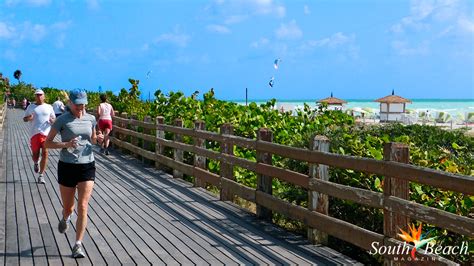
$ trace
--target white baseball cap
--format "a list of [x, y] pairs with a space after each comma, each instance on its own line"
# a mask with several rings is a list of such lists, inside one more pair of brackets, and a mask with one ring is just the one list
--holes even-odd
[[44, 93], [44, 91], [40, 89], [35, 90], [35, 93], [33, 94], [38, 95], [43, 95]]

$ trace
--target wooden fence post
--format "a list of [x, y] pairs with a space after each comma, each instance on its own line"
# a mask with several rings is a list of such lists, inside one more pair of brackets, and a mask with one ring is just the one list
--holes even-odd
[[[257, 174], [257, 190], [268, 194], [272, 195], [272, 178], [268, 176], [260, 175], [262, 174]], [[266, 128], [260, 128], [257, 134], [257, 140], [262, 141], [273, 142], [273, 136], [272, 131]], [[272, 221], [272, 211], [258, 204], [257, 203], [256, 216], [262, 219]], [[256, 155], [257, 159], [257, 163], [262, 163], [272, 165], [272, 154], [264, 152], [257, 151]]]
[[[132, 113], [129, 120], [130, 130], [135, 131], [133, 132], [138, 132], [138, 126], [134, 125], [133, 122], [138, 120], [137, 115], [136, 113]], [[130, 143], [135, 146], [138, 147], [139, 139], [138, 137], [130, 136]], [[140, 154], [133, 153], [134, 157], [140, 160]]]
[[[308, 190], [308, 210], [318, 212], [328, 216], [328, 211], [329, 201], [328, 196], [315, 191]], [[329, 173], [327, 165], [315, 164], [309, 164], [309, 179], [318, 179], [326, 181], [330, 180], [329, 179]], [[308, 227], [307, 233], [309, 241], [314, 244], [320, 244], [327, 245], [328, 241], [328, 237], [327, 233]], [[311, 144], [310, 149], [316, 151], [329, 152], [330, 143], [328, 138], [324, 136], [315, 136]]]
[[[159, 116], [155, 119], [156, 121], [156, 136], [155, 149], [155, 153], [158, 155], [163, 155], [164, 153], [164, 145], [160, 144], [158, 141], [158, 139], [165, 139], [165, 131], [159, 128], [160, 125], [164, 125], [164, 118], [163, 116]], [[161, 165], [157, 159], [155, 162], [155, 168], [159, 170], [164, 170], [164, 168], [162, 164]]]
[[[220, 166], [220, 174], [221, 180], [226, 179], [235, 180], [233, 173], [233, 164], [225, 163], [221, 161]], [[224, 201], [228, 201], [228, 200], [232, 201], [234, 196], [227, 188], [220, 187], [220, 200]], [[220, 126], [220, 134], [233, 135], [234, 130], [233, 125], [229, 123], [226, 123]], [[233, 155], [233, 145], [229, 143], [223, 142], [220, 145], [220, 150], [222, 154], [228, 154]]]
[[[145, 150], [150, 151], [151, 149], [151, 145], [149, 141], [142, 140], [142, 148]], [[149, 159], [146, 159], [146, 158], [142, 156], [142, 163], [147, 165], [151, 163]], [[144, 122], [148, 122], [147, 123], [151, 122], [151, 117], [149, 116], [145, 116], [144, 118]], [[150, 131], [152, 130], [144, 128], [143, 131], [144, 134], [150, 135]]]
[[[119, 139], [119, 133], [115, 130], [112, 129], [111, 133], [110, 133], [113, 138], [118, 139]], [[117, 120], [113, 119], [113, 129], [116, 126], [120, 126]], [[120, 115], [118, 111], [114, 111], [114, 117], [120, 117]], [[116, 149], [119, 147], [112, 142], [110, 142], [110, 146], [111, 144], [113, 148]]]
[[[183, 162], [183, 151], [178, 149], [174, 149], [174, 160], [178, 162]], [[183, 173], [175, 169], [173, 169], [173, 178], [183, 178]], [[175, 120], [174, 125], [177, 127], [183, 127], [183, 123], [182, 119], [178, 118], [176, 119]], [[181, 134], [176, 134], [175, 132], [174, 137], [174, 141], [178, 142], [182, 142], [182, 138]]]
[[[120, 140], [126, 142], [128, 142], [128, 137], [124, 134], [120, 134]], [[120, 125], [121, 128], [127, 129], [127, 123], [125, 122], [121, 122]], [[121, 114], [121, 118], [128, 119], [128, 114], [125, 112]], [[121, 149], [122, 154], [127, 154], [128, 149], [122, 148]]]
[[[384, 220], [384, 224], [383, 228], [384, 234], [387, 237], [395, 238], [400, 228], [406, 229], [410, 220], [406, 216], [388, 211], [389, 210], [383, 209]], [[383, 183], [384, 197], [393, 196], [403, 199], [409, 200], [409, 181], [385, 176]], [[384, 143], [384, 160], [389, 161], [394, 161], [404, 163], [409, 163], [409, 146], [402, 143]], [[385, 259], [385, 265], [390, 265], [391, 263], [389, 259]]]
[[[206, 169], [206, 157], [204, 156], [200, 156], [196, 154], [194, 154], [194, 166], [198, 168], [205, 169]], [[196, 137], [194, 139], [194, 146], [197, 147], [202, 148], [206, 148], [205, 139], [204, 139]], [[197, 120], [194, 124], [194, 129], [197, 130], [205, 130], [205, 122], [201, 120]], [[194, 186], [199, 187], [203, 187], [207, 186], [205, 182], [199, 178], [195, 176], [194, 179]]]

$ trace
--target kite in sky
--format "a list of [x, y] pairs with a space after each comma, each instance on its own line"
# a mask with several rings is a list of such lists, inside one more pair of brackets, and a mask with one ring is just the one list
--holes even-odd
[[274, 60], [274, 68], [277, 69], [279, 68], [279, 63], [282, 61], [280, 60], [282, 59], [278, 58]]
[[274, 83], [274, 77], [272, 76], [268, 84], [269, 84], [270, 87], [273, 87]]
[[149, 79], [149, 77], [152, 72], [153, 71], [149, 70], [146, 75], [146, 78]]

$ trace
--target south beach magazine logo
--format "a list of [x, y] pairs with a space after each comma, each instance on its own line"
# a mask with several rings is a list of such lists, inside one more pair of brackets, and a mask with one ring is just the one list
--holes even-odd
[[[446, 246], [436, 245], [435, 237], [430, 237], [430, 232], [422, 234], [422, 226], [421, 222], [417, 229], [414, 224], [409, 224], [407, 232], [401, 229], [400, 228], [401, 233], [397, 235], [406, 242], [402, 244], [386, 246], [378, 242], [372, 242], [369, 254], [374, 255], [392, 255], [394, 261], [410, 261], [437, 260], [433, 255], [439, 256], [454, 255], [468, 255], [468, 241], [462, 242], [461, 246]], [[424, 257], [416, 257], [417, 249], [420, 254], [431, 256], [430, 258]], [[412, 242], [413, 246], [408, 245]]]

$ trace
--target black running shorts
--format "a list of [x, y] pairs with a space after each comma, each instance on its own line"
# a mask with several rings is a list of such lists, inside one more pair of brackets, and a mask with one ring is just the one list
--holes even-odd
[[95, 181], [95, 170], [96, 172], [95, 162], [84, 164], [80, 164], [66, 163], [59, 160], [58, 167], [58, 183], [64, 186], [69, 187], [76, 187], [78, 183], [86, 181]]

